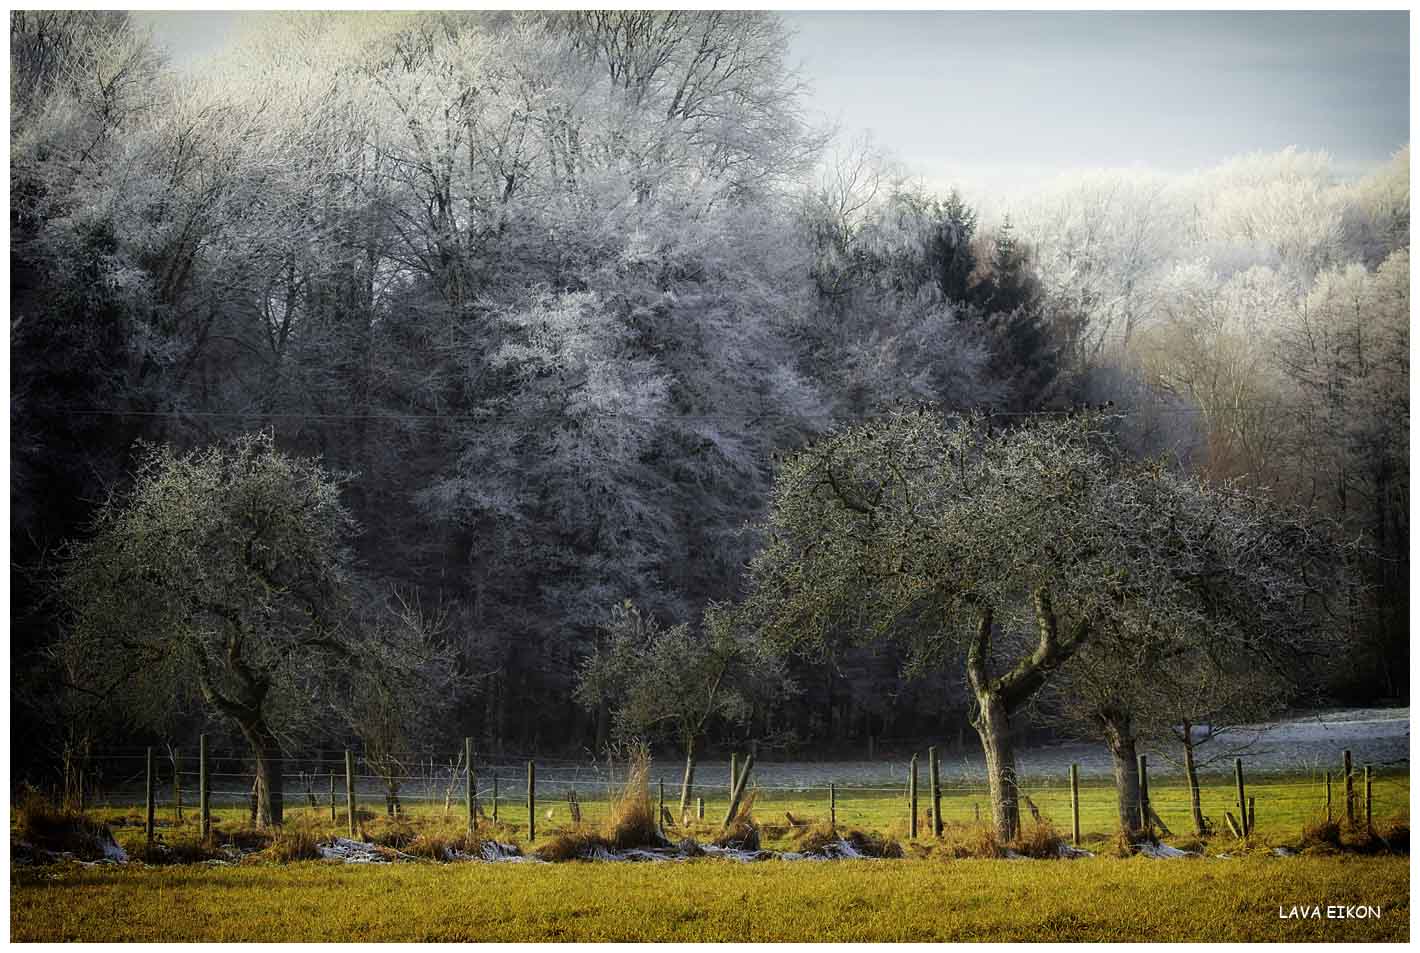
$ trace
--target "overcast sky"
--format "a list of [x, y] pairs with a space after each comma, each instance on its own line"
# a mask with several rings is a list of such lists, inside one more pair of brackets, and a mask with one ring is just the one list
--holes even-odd
[[[851, 134], [866, 129], [926, 180], [998, 187], [1022, 186], [1080, 168], [1132, 167], [1185, 172], [1242, 153], [1295, 146], [1328, 151], [1343, 175], [1369, 170], [1409, 141], [1409, 13], [1132, 13], [790, 12], [783, 15], [796, 32], [791, 55], [814, 90], [810, 107]], [[219, 50], [233, 31], [234, 13], [136, 13], [181, 62]]]

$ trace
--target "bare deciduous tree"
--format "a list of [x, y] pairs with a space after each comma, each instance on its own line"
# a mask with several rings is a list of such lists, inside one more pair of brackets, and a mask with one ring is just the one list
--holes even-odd
[[74, 547], [59, 590], [71, 613], [70, 647], [85, 663], [71, 690], [112, 699], [144, 721], [158, 723], [170, 716], [177, 702], [193, 697], [237, 725], [257, 761], [259, 824], [281, 824], [283, 741], [328, 725], [337, 688], [355, 671], [378, 672], [392, 679], [412, 655], [410, 642], [397, 630], [364, 629], [351, 614], [353, 578], [349, 547], [358, 527], [339, 498], [343, 480], [313, 460], [293, 458], [277, 450], [272, 434], [260, 433], [185, 455], [160, 446], [146, 449], [131, 494], [109, 500], [101, 509], [90, 537]]
[[1331, 565], [1328, 537], [1314, 531], [1307, 515], [1284, 512], [1264, 500], [1176, 476], [1162, 467], [1129, 462], [1099, 416], [1038, 420], [1012, 430], [998, 430], [985, 417], [947, 418], [909, 412], [840, 433], [792, 458], [780, 473], [770, 518], [768, 544], [751, 568], [756, 587], [748, 609], [770, 641], [787, 648], [844, 636], [865, 641], [892, 634], [911, 640], [919, 660], [959, 659], [976, 704], [975, 722], [985, 753], [997, 833], [1009, 841], [1020, 827], [1011, 720], [1057, 670], [1096, 639], [1149, 638], [1157, 631], [1197, 630], [1199, 640], [1245, 644], [1271, 662], [1297, 647], [1298, 640], [1264, 641], [1271, 626], [1294, 631], [1316, 585], [1308, 570]]

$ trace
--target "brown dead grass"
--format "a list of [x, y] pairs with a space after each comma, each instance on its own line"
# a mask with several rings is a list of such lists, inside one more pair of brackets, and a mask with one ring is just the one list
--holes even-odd
[[256, 828], [245, 825], [223, 829], [213, 828], [213, 839], [223, 845], [233, 847], [241, 851], [261, 851], [270, 847], [276, 834], [270, 829]]
[[406, 818], [399, 816], [386, 816], [373, 821], [368, 825], [360, 825], [364, 841], [383, 847], [403, 851], [415, 841], [419, 834]]
[[608, 815], [598, 830], [582, 825], [572, 825], [559, 829], [535, 854], [542, 859], [552, 861], [583, 859], [596, 847], [612, 850], [667, 847], [671, 845], [661, 834], [649, 785], [650, 756], [644, 748], [634, 751], [629, 760], [625, 785], [610, 805]]
[[283, 864], [298, 861], [321, 859], [321, 855], [318, 848], [319, 838], [317, 831], [309, 825], [296, 823], [285, 825], [276, 831], [269, 846], [259, 855], [264, 859]]
[[1010, 845], [1010, 849], [1023, 856], [1035, 859], [1060, 859], [1062, 840], [1055, 828], [1048, 820], [1043, 819], [1023, 825], [1017, 837]]
[[478, 855], [484, 839], [474, 832], [450, 830], [422, 831], [402, 850], [410, 855], [442, 862], [453, 860], [457, 854], [470, 855]]
[[869, 856], [884, 858], [904, 858], [904, 850], [900, 842], [895, 839], [870, 832], [851, 830], [844, 837], [856, 850]]
[[1373, 824], [1372, 829], [1348, 828], [1337, 820], [1328, 821], [1320, 818], [1305, 825], [1302, 833], [1301, 848], [1308, 853], [1409, 854], [1409, 834], [1408, 813], [1400, 813]]
[[211, 859], [226, 859], [227, 855], [211, 844], [206, 844], [193, 840], [177, 840], [170, 843], [156, 842], [151, 845], [140, 843], [127, 852], [130, 859], [150, 865], [176, 865], [200, 863]]
[[950, 859], [989, 858], [996, 859], [1005, 857], [1005, 849], [998, 842], [994, 829], [985, 824], [961, 822], [948, 822], [943, 825], [942, 835], [933, 852]]
[[713, 841], [716, 846], [742, 850], [760, 850], [761, 838], [760, 829], [753, 818], [753, 806], [756, 795], [756, 790], [750, 790], [742, 798], [735, 815]]
[[796, 829], [791, 836], [797, 850], [804, 852], [819, 850], [833, 843], [837, 843], [841, 839], [840, 834], [834, 827], [826, 823], [820, 823]]
[[104, 856], [103, 844], [113, 838], [107, 825], [92, 820], [75, 811], [55, 806], [51, 801], [35, 790], [27, 788], [21, 792], [14, 806], [14, 830], [19, 838], [35, 847], [54, 852], [71, 852], [82, 859], [91, 860]]

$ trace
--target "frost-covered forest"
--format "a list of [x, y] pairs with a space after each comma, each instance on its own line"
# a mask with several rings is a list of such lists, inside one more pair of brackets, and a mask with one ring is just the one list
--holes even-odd
[[[1138, 459], [1333, 516], [1360, 548], [1323, 680], [1269, 699], [1277, 704], [1408, 698], [1409, 150], [1360, 180], [1336, 176], [1325, 155], [1294, 151], [1241, 157], [1192, 175], [1097, 172], [1014, 198], [930, 190], [870, 139], [813, 120], [776, 15], [738, 12], [282, 14], [217, 58], [177, 71], [119, 13], [11, 13], [11, 426], [12, 732], [44, 742], [11, 753], [16, 774], [72, 744], [76, 701], [102, 708], [141, 649], [107, 660], [112, 679], [83, 678], [61, 645], [73, 619], [52, 581], [107, 500], [129, 493], [136, 472], [175, 474], [150, 447], [199, 452], [263, 430], [291, 457], [321, 457], [357, 530], [335, 576], [358, 616], [415, 629], [442, 686], [436, 696], [350, 692], [373, 709], [310, 724], [316, 742], [360, 737], [411, 746], [473, 735], [483, 747], [527, 751], [594, 749], [617, 733], [616, 666], [589, 666], [651, 639], [668, 653], [651, 667], [664, 686], [687, 674], [671, 640], [732, 640], [718, 612], [744, 598], [782, 460], [898, 409], [986, 413], [999, 429], [1084, 406], [1108, 408], [1121, 442]], [[734, 688], [695, 711], [646, 716], [701, 745], [749, 737], [790, 750], [860, 750], [868, 737], [959, 736], [972, 697], [959, 666], [886, 640], [841, 651], [725, 663]], [[157, 697], [168, 719], [110, 720], [89, 731], [188, 738], [207, 724], [194, 690]], [[1044, 694], [1042, 720], [1073, 731], [1070, 699]]]

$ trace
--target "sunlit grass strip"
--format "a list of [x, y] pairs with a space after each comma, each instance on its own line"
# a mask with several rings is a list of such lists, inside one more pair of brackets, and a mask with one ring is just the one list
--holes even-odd
[[[1267, 777], [1248, 786], [1257, 803], [1257, 833], [1262, 842], [1283, 845], [1296, 843], [1305, 827], [1324, 819], [1324, 791], [1319, 779]], [[761, 787], [755, 790], [753, 815], [761, 830], [762, 847], [794, 850], [787, 814], [810, 824], [828, 820], [827, 790], [793, 791]], [[837, 815], [840, 827], [889, 834], [905, 840], [908, 829], [906, 793], [838, 788]], [[549, 799], [538, 804], [539, 839], [530, 845], [526, 842], [525, 806], [509, 804], [501, 812], [502, 825], [486, 834], [528, 848], [538, 848], [570, 825], [566, 801]], [[1081, 788], [1081, 822], [1087, 845], [1112, 839], [1119, 821], [1114, 788], [1096, 783]], [[1181, 843], [1194, 838], [1187, 790], [1176, 778], [1151, 784], [1152, 803]], [[990, 804], [984, 793], [946, 789], [943, 799], [943, 819], [949, 823], [973, 823], [978, 809], [984, 821], [990, 819]], [[1389, 774], [1375, 788], [1374, 817], [1387, 820], [1408, 811], [1409, 777]], [[1025, 785], [1024, 790], [1058, 830], [1068, 830], [1070, 816], [1068, 788]], [[120, 844], [131, 849], [141, 838], [141, 808], [97, 808], [89, 813], [95, 819], [121, 823], [113, 830]], [[451, 836], [463, 822], [457, 809], [444, 813], [441, 805], [412, 803], [406, 816], [420, 831], [448, 829]], [[336, 821], [331, 822], [328, 806], [314, 808], [293, 804], [287, 808], [288, 819], [332, 836], [345, 834], [345, 811], [342, 803]], [[706, 821], [666, 830], [673, 841], [687, 835], [706, 841], [715, 838], [728, 800], [706, 796]], [[1206, 783], [1202, 790], [1203, 812], [1221, 827], [1224, 810], [1238, 811], [1228, 782]], [[158, 810], [159, 833], [170, 841], [196, 838], [197, 813], [189, 808], [181, 825], [174, 826], [171, 810]], [[581, 801], [584, 830], [601, 830], [611, 819], [607, 800], [586, 798]], [[390, 826], [378, 801], [361, 805], [361, 826], [372, 835]], [[244, 808], [226, 807], [213, 811], [218, 833], [245, 825], [248, 814]], [[1345, 817], [1341, 787], [1334, 784], [1333, 819]], [[1232, 839], [1224, 830], [1211, 841], [1215, 850], [1228, 850]]]
[[[282, 867], [65, 868], [57, 881], [20, 869], [11, 876], [11, 932], [14, 940], [75, 941], [469, 941], [741, 941], [1188, 940], [1325, 941], [1408, 940], [1408, 858], [1254, 857], [1226, 860], [951, 861], [927, 860], [732, 863], [508, 865], [397, 865], [375, 868], [304, 862]], [[1379, 906], [1378, 919], [1322, 920], [1281, 919], [1278, 908], [1302, 903]]]

